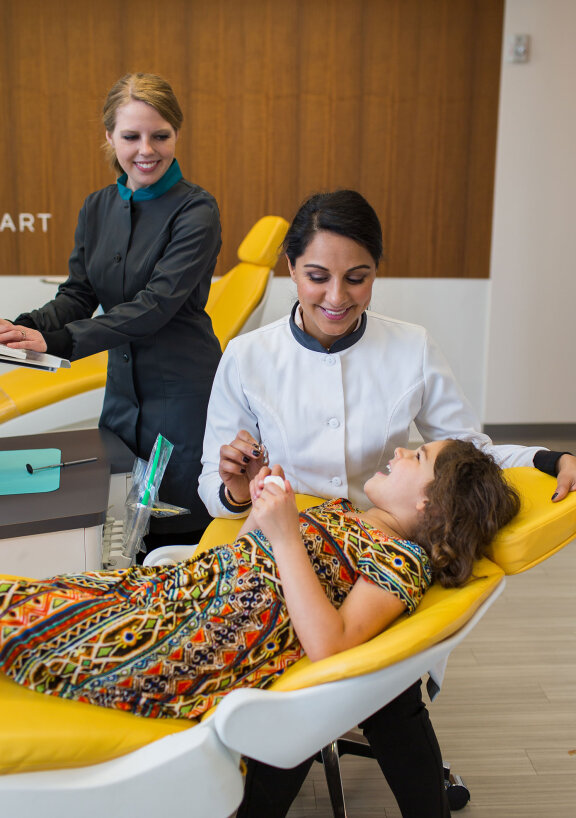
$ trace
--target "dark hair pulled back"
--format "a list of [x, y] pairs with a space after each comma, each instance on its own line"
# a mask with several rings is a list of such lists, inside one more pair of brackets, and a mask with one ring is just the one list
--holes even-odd
[[331, 192], [317, 193], [308, 198], [299, 208], [285, 237], [282, 247], [292, 265], [304, 252], [317, 233], [322, 231], [331, 232], [352, 239], [368, 251], [377, 266], [382, 258], [383, 246], [381, 225], [377, 215], [373, 208], [361, 194], [353, 190], [342, 189]]

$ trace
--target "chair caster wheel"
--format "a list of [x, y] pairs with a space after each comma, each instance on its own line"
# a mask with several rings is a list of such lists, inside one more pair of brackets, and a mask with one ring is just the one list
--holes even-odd
[[470, 799], [470, 792], [463, 780], [460, 776], [450, 774], [449, 778], [445, 783], [448, 800], [451, 811], [457, 811], [463, 809]]

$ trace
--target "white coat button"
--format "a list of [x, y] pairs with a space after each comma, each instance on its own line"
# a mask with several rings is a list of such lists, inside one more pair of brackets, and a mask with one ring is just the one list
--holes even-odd
[[338, 428], [340, 424], [338, 419], [333, 417], [328, 420], [328, 424], [332, 429]]
[[336, 359], [335, 356], [331, 355], [326, 355], [324, 359], [325, 364], [328, 366], [332, 366], [336, 363]]
[[336, 477], [332, 478], [331, 482], [333, 486], [338, 487], [342, 485], [342, 481], [339, 477]]

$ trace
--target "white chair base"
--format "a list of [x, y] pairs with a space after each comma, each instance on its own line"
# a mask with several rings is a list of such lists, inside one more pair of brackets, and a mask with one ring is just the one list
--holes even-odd
[[216, 734], [211, 719], [205, 723], [163, 738], [120, 758], [100, 764], [76, 769], [47, 771], [0, 776], [0, 811], [3, 816], [18, 818], [62, 818], [66, 816], [78, 816], [82, 818], [155, 818], [159, 815], [185, 815], [190, 818], [228, 818], [240, 803], [243, 791], [243, 782], [239, 767], [239, 756], [223, 746]]

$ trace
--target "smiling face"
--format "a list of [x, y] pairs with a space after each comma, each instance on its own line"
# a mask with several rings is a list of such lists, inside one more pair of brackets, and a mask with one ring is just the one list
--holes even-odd
[[153, 184], [159, 180], [169, 168], [174, 158], [177, 133], [171, 125], [150, 105], [141, 101], [132, 100], [117, 110], [114, 131], [105, 133], [107, 140], [114, 150], [121, 167], [127, 175], [127, 187], [134, 191], [142, 187]]
[[393, 513], [409, 509], [422, 510], [426, 502], [426, 487], [434, 478], [434, 466], [437, 455], [446, 446], [446, 441], [435, 441], [421, 446], [415, 450], [397, 447], [393, 458], [388, 465], [388, 473], [378, 472], [365, 483], [364, 490], [368, 498], [377, 508], [386, 509]]
[[358, 319], [368, 306], [371, 298], [373, 282], [376, 276], [376, 264], [369, 251], [353, 240], [329, 231], [321, 231], [316, 234], [302, 255], [296, 259], [294, 265], [288, 262], [291, 277], [296, 284], [306, 332], [328, 349], [336, 340], [347, 335], [354, 330]]

